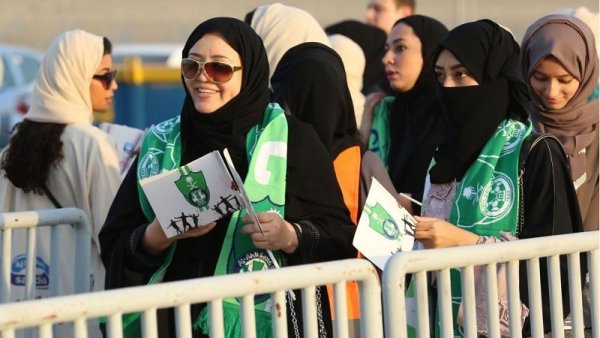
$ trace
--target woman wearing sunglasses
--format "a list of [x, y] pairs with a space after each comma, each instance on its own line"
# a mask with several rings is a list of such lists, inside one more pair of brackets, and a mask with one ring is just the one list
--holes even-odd
[[[117, 86], [112, 66], [111, 45], [108, 39], [80, 30], [72, 30], [59, 35], [46, 51], [33, 91], [30, 108], [23, 122], [15, 127], [15, 132], [8, 146], [1, 155], [0, 190], [0, 212], [22, 211], [60, 207], [75, 207], [83, 209], [89, 217], [92, 225], [92, 261], [94, 290], [103, 290], [104, 270], [100, 261], [97, 237], [120, 182], [119, 165], [115, 147], [104, 132], [92, 125], [93, 112], [106, 112], [110, 106]], [[46, 266], [50, 272], [55, 267], [49, 266], [49, 229], [42, 228], [38, 230], [37, 254], [38, 264]], [[61, 269], [58, 273], [72, 277], [73, 246], [65, 245], [61, 257]], [[25, 238], [14, 238], [12, 264], [18, 264], [24, 252]], [[13, 300], [21, 298], [25, 291], [22, 283], [12, 283]], [[42, 278], [37, 283], [37, 296], [47, 295], [48, 283]], [[63, 294], [74, 292], [70, 282], [60, 283], [59, 288]], [[75, 243], [74, 232], [64, 233], [63, 243]]]
[[[191, 34], [184, 48], [181, 69], [186, 96], [179, 116], [156, 126], [146, 138], [138, 159], [126, 177], [114, 201], [100, 236], [103, 260], [107, 269], [107, 288], [116, 288], [150, 283], [161, 266], [165, 269], [162, 281], [170, 281], [235, 273], [244, 270], [250, 258], [259, 260], [267, 266], [273, 266], [264, 249], [271, 249], [282, 266], [354, 257], [356, 253], [351, 244], [353, 228], [336, 181], [329, 154], [311, 128], [286, 115], [278, 105], [269, 102], [269, 68], [266, 54], [260, 38], [247, 24], [232, 18], [213, 18], [199, 25]], [[228, 148], [236, 168], [245, 181], [245, 187], [258, 214], [263, 233], [248, 219], [238, 212], [167, 240], [151, 209], [143, 207], [147, 200], [138, 183], [141, 178], [178, 167], [215, 150], [221, 151]], [[255, 299], [256, 324], [258, 337], [271, 336], [270, 296], [260, 296]], [[224, 303], [225, 331], [229, 337], [239, 336], [239, 304], [236, 299], [225, 299]], [[278, 144], [276, 154], [268, 157], [271, 176], [267, 183], [259, 183], [254, 178], [261, 163], [255, 155], [266, 150], [261, 144]], [[191, 315], [194, 321], [194, 338], [208, 335], [207, 309], [204, 304], [191, 306]], [[296, 293], [297, 302], [288, 302], [288, 315], [290, 336], [302, 336], [302, 320], [299, 300], [301, 295]], [[318, 290], [316, 300], [320, 313], [319, 328], [331, 336], [329, 309], [325, 290]], [[159, 331], [175, 336], [171, 314], [159, 311]], [[126, 330], [137, 331], [139, 322], [134, 319]], [[296, 319], [299, 325], [291, 325]]]

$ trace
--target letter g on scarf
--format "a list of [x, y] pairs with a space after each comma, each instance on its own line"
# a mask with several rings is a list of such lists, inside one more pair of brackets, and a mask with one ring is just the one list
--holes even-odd
[[256, 170], [255, 171], [255, 178], [258, 183], [266, 186], [269, 182], [272, 174], [267, 167], [268, 166], [269, 158], [273, 156], [281, 157], [285, 160], [287, 157], [287, 143], [283, 142], [274, 141], [270, 142], [266, 142], [258, 149]]

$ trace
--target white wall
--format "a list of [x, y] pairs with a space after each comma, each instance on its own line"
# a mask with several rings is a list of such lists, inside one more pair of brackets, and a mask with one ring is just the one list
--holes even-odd
[[[53, 38], [61, 32], [76, 27], [85, 29], [96, 34], [108, 36], [114, 42], [170, 42], [183, 43], [193, 28], [203, 20], [215, 16], [230, 16], [243, 19], [244, 15], [259, 5], [270, 2], [257, 0], [104, 0], [98, 1], [86, 0], [0, 0], [0, 42], [20, 44], [45, 49]], [[598, 0], [417, 0], [417, 13], [434, 17], [445, 23], [450, 28], [466, 20], [473, 20], [481, 18], [490, 18], [510, 28], [519, 40], [528, 25], [541, 16], [565, 7], [584, 6], [598, 12]], [[283, 3], [305, 9], [311, 13], [324, 25], [351, 18], [362, 20], [367, 0], [282, 0]]]

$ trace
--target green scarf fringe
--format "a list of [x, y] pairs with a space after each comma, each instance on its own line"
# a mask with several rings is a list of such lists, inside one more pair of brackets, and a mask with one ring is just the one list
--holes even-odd
[[[224, 337], [242, 337], [241, 324], [241, 311], [240, 307], [230, 303], [224, 302], [223, 303]], [[271, 313], [259, 310], [255, 310], [256, 322], [256, 338], [268, 338], [272, 337], [272, 322]], [[196, 330], [200, 329], [204, 335], [209, 335], [210, 334], [208, 307], [205, 307], [201, 312], [199, 316], [193, 324], [193, 329]]]

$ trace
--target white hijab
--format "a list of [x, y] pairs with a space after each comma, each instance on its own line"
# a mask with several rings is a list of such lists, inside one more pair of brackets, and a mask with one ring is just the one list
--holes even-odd
[[251, 26], [262, 39], [266, 50], [270, 68], [269, 79], [271, 78], [279, 62], [287, 50], [304, 42], [318, 42], [331, 47], [326, 34], [315, 18], [305, 11], [294, 7], [284, 5], [279, 3], [268, 5], [264, 5], [257, 7], [252, 17]]
[[103, 56], [103, 38], [81, 30], [72, 30], [63, 33], [56, 38], [51, 44], [44, 56], [33, 91], [31, 106], [25, 118], [31, 121], [67, 124], [79, 123], [84, 124], [92, 124], [93, 116], [90, 92], [90, 84]]
[[348, 87], [352, 98], [357, 124], [360, 128], [364, 106], [365, 98], [361, 91], [363, 86], [363, 75], [366, 63], [365, 56], [360, 46], [348, 37], [338, 34], [329, 35], [329, 39], [333, 49], [339, 54], [343, 62], [347, 79]]

